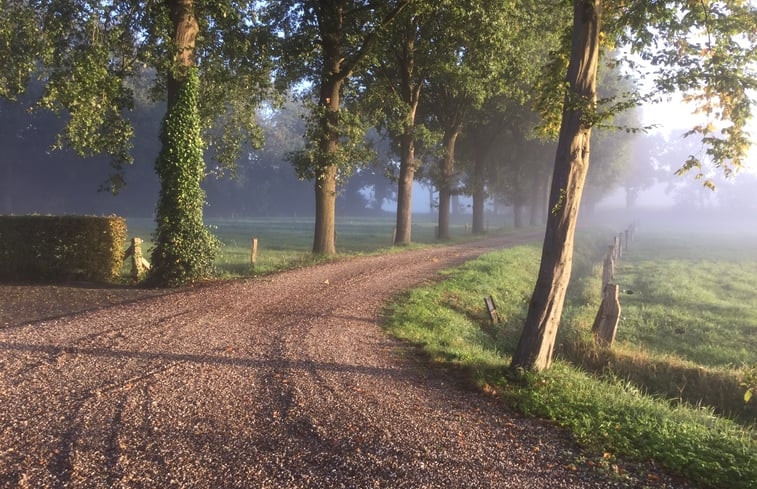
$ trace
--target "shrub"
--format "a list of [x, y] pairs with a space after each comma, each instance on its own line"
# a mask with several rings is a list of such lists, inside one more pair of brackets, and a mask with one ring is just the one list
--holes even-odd
[[57, 281], [75, 279], [105, 282], [118, 280], [123, 256], [123, 244], [126, 238], [126, 224], [124, 219], [116, 216], [103, 217], [89, 216], [0, 216], [0, 279], [20, 281]]

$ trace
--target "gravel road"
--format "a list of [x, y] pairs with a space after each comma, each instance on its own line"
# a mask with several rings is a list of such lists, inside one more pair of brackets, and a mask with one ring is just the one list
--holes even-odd
[[[0, 335], [0, 487], [85, 488], [579, 488], [641, 487], [649, 481], [620, 481], [609, 474], [575, 462], [580, 454], [568, 435], [547, 422], [519, 417], [495, 397], [466, 389], [451, 372], [422, 365], [410, 347], [388, 337], [379, 327], [381, 307], [397, 292], [434, 278], [437, 271], [454, 266], [483, 252], [540, 238], [541, 232], [458, 245], [340, 261], [256, 279], [226, 282], [165, 294], [136, 297], [81, 312], [55, 314], [54, 305], [38, 305], [46, 312], [32, 322], [13, 319], [14, 304], [34, 295], [20, 286], [2, 288]], [[663, 476], [653, 487], [688, 487]]]

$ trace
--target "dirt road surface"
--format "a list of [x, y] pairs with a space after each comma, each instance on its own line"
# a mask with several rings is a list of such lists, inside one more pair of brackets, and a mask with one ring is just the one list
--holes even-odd
[[436, 273], [489, 250], [539, 239], [541, 232], [462, 245], [346, 260], [256, 279], [233, 281], [147, 297], [126, 297], [124, 304], [113, 303], [81, 312], [55, 314], [55, 305], [38, 303], [42, 318], [29, 322], [13, 317], [36, 292], [31, 288], [4, 286], [0, 324], [0, 487], [83, 488], [581, 488], [640, 487], [636, 482], [619, 482], [606, 473], [574, 464], [578, 452], [567, 434], [546, 422], [519, 417], [494, 397], [464, 388], [452, 373], [418, 363], [410, 347], [388, 337], [380, 328], [380, 309], [393, 294], [433, 278]]

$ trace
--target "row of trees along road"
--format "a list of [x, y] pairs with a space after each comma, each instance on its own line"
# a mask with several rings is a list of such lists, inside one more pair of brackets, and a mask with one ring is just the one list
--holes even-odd
[[[438, 169], [432, 173], [440, 192], [439, 233], [447, 237], [449, 202], [463, 159], [479, 231], [485, 176], [506, 175], [486, 163], [499, 150], [491, 134], [521, 139], [533, 137], [534, 107], [543, 134], [559, 134], [551, 186], [541, 267], [513, 367], [538, 370], [549, 366], [571, 268], [574, 228], [588, 170], [592, 127], [608, 123], [612, 116], [652, 96], [677, 90], [701, 108], [707, 122], [691, 129], [702, 137], [709, 163], [729, 174], [739, 170], [750, 144], [744, 127], [751, 113], [750, 95], [755, 88], [756, 10], [751, 3], [737, 0], [711, 1], [633, 2], [586, 0], [565, 1], [477, 0], [472, 2], [408, 0], [373, 2], [361, 0], [285, 1], [278, 2], [183, 0], [146, 1], [56, 0], [4, 0], [0, 14], [0, 97], [16, 99], [34, 74], [46, 87], [36, 105], [64, 114], [68, 120], [56, 143], [86, 155], [105, 153], [113, 156], [112, 188], [121, 187], [123, 165], [130, 162], [133, 129], [126, 116], [144, 79], [152, 79], [151, 93], [168, 101], [162, 132], [162, 150], [155, 166], [161, 180], [155, 266], [150, 278], [157, 285], [189, 283], [207, 273], [216, 243], [202, 224], [204, 149], [224, 168], [234, 164], [244, 147], [261, 144], [254, 111], [265, 100], [275, 99], [293, 87], [310, 93], [305, 146], [290, 157], [301, 177], [314, 179], [317, 204], [313, 252], [334, 254], [334, 204], [339, 182], [370, 155], [363, 137], [368, 119], [393, 137], [400, 154], [397, 224], [397, 245], [410, 242], [410, 191], [420, 152], [429, 157], [439, 145]], [[651, 65], [646, 94], [639, 90], [598, 100], [597, 74], [602, 51], [610, 63], [633, 67], [632, 53]], [[703, 162], [691, 156], [680, 169], [703, 176]], [[466, 157], [456, 158], [457, 141]]]

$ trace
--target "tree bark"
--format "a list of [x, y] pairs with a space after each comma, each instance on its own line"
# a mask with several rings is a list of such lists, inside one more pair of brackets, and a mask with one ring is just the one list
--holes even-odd
[[544, 179], [541, 174], [535, 173], [533, 179], [529, 201], [529, 225], [534, 226], [542, 223], [544, 207], [543, 203], [546, 201], [546, 187]]
[[485, 234], [485, 205], [486, 195], [484, 181], [485, 181], [484, 174], [485, 160], [483, 156], [475, 158], [472, 182], [473, 186], [472, 197], [473, 202], [472, 213], [472, 230], [473, 234]]
[[408, 106], [409, 110], [400, 141], [400, 171], [398, 185], [395, 245], [408, 245], [411, 241], [412, 217], [412, 190], [416, 168], [414, 139], [415, 133], [415, 118], [420, 96], [422, 84], [414, 83], [415, 59], [415, 46], [414, 42], [416, 18], [411, 18], [401, 58], [401, 92], [404, 103]]
[[415, 173], [414, 142], [413, 135], [406, 132], [402, 137], [400, 145], [401, 146], [400, 167], [398, 186], [396, 224], [396, 233], [394, 245], [408, 245], [411, 241], [412, 217], [412, 191]]
[[[337, 167], [333, 164], [315, 167], [315, 219], [313, 249], [313, 253], [331, 255], [336, 254], [335, 237], [335, 210], [337, 183]], [[338, 149], [338, 114], [342, 81], [333, 77], [325, 76], [322, 82], [320, 101], [321, 106], [325, 106], [326, 110], [321, 121], [322, 138], [320, 144], [321, 154], [334, 154]], [[341, 60], [337, 59], [333, 63], [339, 64]]]
[[446, 129], [443, 138], [444, 156], [440, 162], [441, 178], [439, 190], [438, 240], [448, 240], [450, 237], [449, 227], [450, 221], [450, 206], [454, 173], [455, 144], [461, 130], [460, 126], [454, 126]]
[[562, 312], [566, 289], [571, 275], [574, 235], [579, 207], [589, 163], [591, 126], [583, 122], [586, 110], [591, 108], [596, 102], [596, 81], [601, 21], [601, 0], [574, 0], [574, 16], [571, 54], [567, 77], [569, 88], [564, 105], [549, 204], [549, 211], [539, 274], [529, 307], [527, 318], [510, 367], [537, 371], [545, 369], [551, 365], [554, 343]]
[[[522, 202], [522, 198], [519, 194], [514, 200], [513, 207], [513, 224], [516, 229], [519, 229], [524, 227], [523, 215], [524, 211], [524, 206]], [[517, 191], [520, 193], [520, 190]]]
[[339, 147], [339, 127], [338, 112], [340, 108], [340, 95], [343, 82], [347, 75], [342, 65], [344, 61], [340, 45], [343, 27], [343, 5], [321, 6], [325, 10], [319, 15], [320, 34], [323, 52], [323, 64], [320, 82], [319, 106], [324, 109], [320, 116], [320, 135], [319, 148], [324, 161], [315, 162], [315, 224], [313, 246], [313, 253], [331, 255], [336, 254], [335, 239], [335, 210], [337, 179], [337, 168], [328, 155], [335, 155]]
[[194, 12], [193, 0], [166, 0], [174, 30], [174, 44], [175, 50], [174, 65], [167, 79], [167, 94], [168, 112], [175, 102], [178, 91], [186, 77], [187, 70], [194, 66], [194, 55], [195, 43], [199, 28]]
[[313, 248], [313, 253], [332, 255], [336, 253], [335, 240], [335, 212], [336, 190], [336, 167], [332, 165], [316, 171], [315, 195], [316, 199], [316, 209]]

